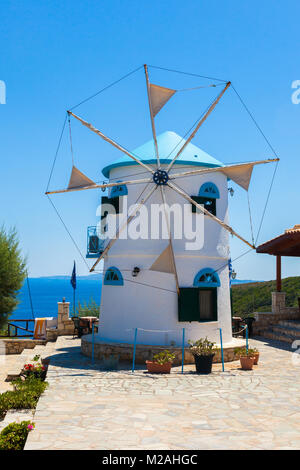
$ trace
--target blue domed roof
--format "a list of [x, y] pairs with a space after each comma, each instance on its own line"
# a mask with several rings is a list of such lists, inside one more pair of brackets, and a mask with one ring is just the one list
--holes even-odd
[[[189, 143], [175, 162], [175, 164], [213, 167], [218, 167], [223, 166], [223, 164], [193, 144]], [[173, 131], [166, 131], [158, 136], [157, 138], [160, 160], [162, 164], [170, 163], [178, 151], [184, 144], [187, 141]], [[150, 164], [156, 164], [154, 141], [151, 140], [131, 152], [135, 157], [140, 159], [143, 163]], [[102, 173], [108, 179], [110, 170], [117, 167], [133, 165], [137, 165], [137, 163], [127, 155], [124, 155], [113, 163], [103, 168]]]

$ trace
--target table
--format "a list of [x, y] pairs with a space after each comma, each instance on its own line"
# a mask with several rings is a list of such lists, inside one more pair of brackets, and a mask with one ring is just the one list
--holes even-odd
[[98, 323], [99, 319], [98, 317], [92, 316], [85, 316], [80, 318], [80, 324], [83, 328], [87, 328], [88, 330], [88, 332], [92, 332], [92, 325], [94, 324], [96, 326], [95, 324]]

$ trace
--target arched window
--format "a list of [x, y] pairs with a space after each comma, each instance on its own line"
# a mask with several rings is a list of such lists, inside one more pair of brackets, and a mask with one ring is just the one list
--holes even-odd
[[122, 275], [119, 269], [115, 267], [111, 267], [109, 268], [108, 268], [105, 274], [104, 281], [104, 285], [114, 285], [120, 286], [124, 284]]
[[[126, 185], [122, 184], [119, 184], [121, 185], [111, 187], [110, 194], [109, 192], [109, 197], [112, 198], [128, 195], [128, 190]], [[122, 183], [121, 181], [118, 182]]]
[[[220, 198], [219, 190], [215, 184], [211, 182], [207, 182], [201, 185], [198, 196], [191, 196], [193, 200], [199, 204], [203, 205], [205, 209], [211, 213], [212, 214], [216, 216], [216, 199]], [[192, 208], [192, 212], [199, 212], [197, 208], [193, 204]]]
[[216, 199], [220, 198], [219, 190], [215, 184], [211, 182], [205, 182], [200, 188], [199, 192], [199, 196], [208, 198]]
[[196, 287], [205, 287], [209, 288], [218, 287], [220, 286], [220, 280], [218, 274], [213, 269], [209, 268], [204, 268], [197, 273], [194, 279], [194, 281], [193, 285]]

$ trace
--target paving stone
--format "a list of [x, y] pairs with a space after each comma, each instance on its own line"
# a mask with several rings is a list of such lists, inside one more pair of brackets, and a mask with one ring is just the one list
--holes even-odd
[[101, 449], [105, 450], [146, 449], [165, 450], [188, 449], [298, 449], [300, 445], [300, 383], [299, 378], [300, 366], [292, 363], [292, 350], [288, 349], [286, 344], [281, 348], [279, 342], [251, 340], [251, 346], [257, 347], [261, 353], [259, 365], [249, 372], [241, 370], [238, 362], [226, 364], [224, 374], [218, 364], [213, 365], [213, 373], [208, 376], [200, 376], [194, 373], [193, 366], [185, 366], [185, 372], [181, 375], [181, 367], [173, 368], [170, 376], [158, 376], [146, 374], [142, 366], [138, 366], [134, 374], [131, 373], [131, 365], [122, 365], [118, 371], [103, 371], [99, 362], [92, 363], [80, 354], [80, 342], [69, 337], [59, 337], [56, 349], [52, 354], [47, 379], [50, 387], [40, 399], [35, 417], [36, 428], [29, 435], [25, 449]]

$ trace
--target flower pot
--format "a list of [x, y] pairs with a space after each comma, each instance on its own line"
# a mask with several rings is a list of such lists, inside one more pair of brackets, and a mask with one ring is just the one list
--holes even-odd
[[252, 356], [241, 356], [240, 359], [241, 368], [244, 370], [252, 370], [254, 363], [254, 357]]
[[211, 354], [209, 355], [205, 355], [199, 356], [201, 355], [196, 355], [194, 356], [196, 369], [196, 372], [200, 374], [207, 374], [211, 373], [212, 369], [213, 358], [215, 354]]
[[258, 352], [254, 354], [253, 353], [254, 361], [254, 365], [257, 365], [259, 360], [259, 352]]
[[163, 364], [160, 364], [156, 362], [150, 361], [146, 361], [147, 369], [149, 373], [161, 373], [170, 374], [172, 364], [173, 363], [169, 362]]

